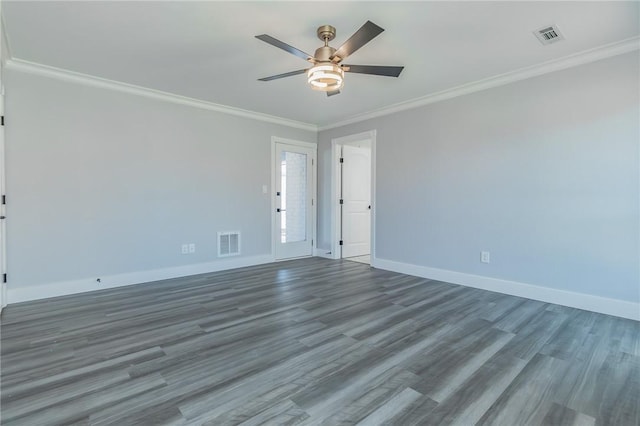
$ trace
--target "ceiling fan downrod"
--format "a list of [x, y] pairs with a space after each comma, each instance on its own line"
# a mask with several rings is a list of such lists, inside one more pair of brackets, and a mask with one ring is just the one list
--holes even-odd
[[336, 30], [333, 26], [327, 25], [322, 25], [317, 30], [317, 35], [320, 40], [324, 41], [324, 46], [323, 46], [315, 50], [314, 58], [316, 63], [321, 62], [330, 62], [332, 57], [336, 50], [335, 48], [330, 47], [328, 43], [335, 38], [336, 34]]

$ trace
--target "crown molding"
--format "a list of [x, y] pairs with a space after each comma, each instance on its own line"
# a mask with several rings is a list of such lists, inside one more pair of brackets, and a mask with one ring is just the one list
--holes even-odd
[[309, 131], [317, 132], [318, 128], [315, 124], [306, 123], [261, 113], [196, 99], [166, 92], [80, 73], [16, 58], [12, 58], [6, 61], [6, 69], [33, 74], [70, 82], [136, 95], [158, 100], [237, 116]]
[[635, 37], [584, 51], [558, 59], [472, 82], [414, 99], [398, 103], [375, 110], [353, 116], [341, 121], [320, 125], [302, 122], [201, 100], [85, 74], [11, 57], [6, 58], [6, 68], [71, 82], [137, 95], [159, 100], [243, 117], [261, 121], [314, 132], [327, 130], [419, 107], [538, 76], [631, 52], [640, 49], [640, 37]]
[[356, 115], [341, 121], [317, 126], [319, 131], [327, 130], [406, 110], [412, 109], [445, 100], [527, 79], [553, 72], [562, 70], [611, 57], [631, 52], [640, 49], [640, 36], [627, 39], [587, 50], [558, 59], [527, 67], [506, 73], [468, 83], [418, 98], [398, 103], [365, 113]]
[[1, 29], [0, 36], [2, 38], [0, 46], [1, 51], [0, 58], [3, 66], [5, 66], [8, 60], [12, 59], [12, 53], [10, 44], [8, 36], [6, 30], [6, 26], [5, 22], [4, 17], [0, 9], [0, 25]]

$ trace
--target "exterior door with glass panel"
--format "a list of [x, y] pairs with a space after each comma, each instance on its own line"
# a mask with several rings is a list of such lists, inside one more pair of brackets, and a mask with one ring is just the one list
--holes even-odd
[[276, 211], [274, 236], [275, 240], [275, 259], [283, 259], [307, 256], [311, 256], [313, 251], [313, 170], [315, 158], [315, 150], [311, 148], [281, 143], [275, 143], [275, 207]]

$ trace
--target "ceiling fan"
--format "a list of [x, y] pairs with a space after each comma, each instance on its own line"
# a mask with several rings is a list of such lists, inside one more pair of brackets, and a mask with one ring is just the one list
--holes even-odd
[[313, 56], [268, 35], [264, 34], [255, 37], [265, 42], [288, 52], [313, 64], [311, 68], [302, 69], [258, 79], [260, 81], [268, 81], [306, 73], [308, 82], [314, 90], [325, 91], [328, 97], [339, 93], [344, 83], [344, 73], [348, 72], [393, 77], [398, 77], [403, 70], [403, 66], [348, 65], [341, 62], [385, 30], [369, 20], [359, 29], [341, 46], [337, 50], [327, 44], [335, 38], [336, 30], [333, 26], [323, 25], [317, 29], [317, 37], [324, 42], [324, 46], [318, 48]]

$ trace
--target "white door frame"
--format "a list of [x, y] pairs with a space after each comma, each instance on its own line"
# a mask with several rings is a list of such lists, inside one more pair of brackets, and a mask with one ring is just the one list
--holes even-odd
[[316, 222], [317, 204], [316, 202], [317, 198], [317, 143], [307, 142], [272, 136], [271, 139], [271, 233], [271, 253], [272, 261], [289, 260], [287, 259], [276, 259], [276, 240], [275, 229], [277, 217], [276, 212], [276, 170], [275, 166], [276, 154], [276, 143], [291, 145], [297, 147], [309, 148], [313, 150], [312, 167], [311, 171], [312, 181], [311, 185], [312, 191], [312, 210], [311, 214], [312, 220], [311, 251], [309, 257], [313, 256], [316, 238], [317, 226]]
[[372, 266], [376, 258], [375, 253], [376, 202], [375, 198], [376, 190], [376, 129], [369, 131], [332, 139], [331, 144], [331, 178], [332, 182], [331, 187], [331, 230], [332, 242], [331, 247], [333, 259], [341, 259], [341, 249], [339, 244], [340, 238], [340, 209], [339, 198], [341, 182], [341, 177], [339, 163], [341, 147], [343, 145], [359, 141], [368, 140], [371, 142], [371, 218], [370, 253]]
[[[8, 52], [8, 43], [1, 13], [1, 3], [0, 6], [0, 115], [4, 116], [5, 112], [4, 107], [4, 70], [5, 62], [10, 56], [10, 52]], [[0, 261], [0, 310], [8, 304], [7, 295], [7, 284], [3, 282], [3, 277], [6, 272], [6, 219], [0, 221], [0, 248], [1, 252]], [[0, 196], [6, 195], [5, 178], [5, 128], [3, 125], [0, 129]], [[6, 216], [6, 205], [0, 201], [0, 216]]]
[[[7, 283], [3, 282], [3, 278], [6, 273], [7, 258], [6, 253], [6, 219], [0, 220], [0, 248], [1, 252], [0, 261], [0, 311], [8, 304], [7, 295]], [[6, 205], [4, 202], [4, 194], [6, 194], [5, 183], [5, 129], [3, 125], [0, 129], [0, 196], [2, 199], [0, 202], [0, 215], [6, 218]], [[4, 86], [0, 81], [0, 115], [4, 117]]]

